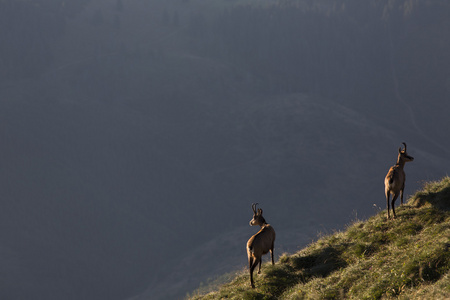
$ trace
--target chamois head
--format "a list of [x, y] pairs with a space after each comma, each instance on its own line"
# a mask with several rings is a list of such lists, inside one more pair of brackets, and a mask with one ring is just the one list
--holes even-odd
[[414, 160], [414, 158], [413, 157], [408, 155], [406, 150], [407, 148], [406, 143], [403, 142], [402, 144], [404, 145], [404, 149], [402, 150], [400, 146], [399, 151], [397, 163], [404, 162], [409, 162]]
[[267, 223], [266, 222], [262, 215], [263, 211], [262, 209], [256, 209], [256, 205], [259, 203], [253, 203], [252, 205], [253, 215], [253, 219], [249, 222], [250, 226], [255, 226], [257, 225], [262, 226]]

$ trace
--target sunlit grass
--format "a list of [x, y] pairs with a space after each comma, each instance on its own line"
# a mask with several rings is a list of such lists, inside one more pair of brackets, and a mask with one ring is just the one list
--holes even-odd
[[262, 274], [255, 276], [255, 289], [250, 288], [248, 272], [242, 273], [231, 282], [220, 287], [218, 291], [203, 296], [197, 295], [192, 299], [361, 299], [373, 299], [390, 298], [409, 299], [413, 298], [426, 299], [450, 298], [450, 212], [449, 208], [450, 198], [450, 178], [446, 177], [442, 181], [426, 183], [423, 189], [415, 194], [407, 203], [398, 209], [397, 218], [393, 220], [387, 220], [385, 210], [365, 221], [355, 221], [344, 230], [321, 238], [307, 247], [292, 255], [283, 254], [275, 266], [264, 264]]

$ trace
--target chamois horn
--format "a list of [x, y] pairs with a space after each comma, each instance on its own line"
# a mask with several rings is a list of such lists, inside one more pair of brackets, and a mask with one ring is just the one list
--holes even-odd
[[253, 203], [252, 205], [252, 209], [255, 215], [257, 213], [256, 209], [256, 205], [258, 205], [258, 203]]

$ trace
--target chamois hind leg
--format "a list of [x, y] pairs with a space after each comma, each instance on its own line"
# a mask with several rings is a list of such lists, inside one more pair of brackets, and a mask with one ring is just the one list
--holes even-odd
[[261, 274], [261, 270], [262, 260], [262, 256], [259, 260], [259, 265], [258, 274]]
[[388, 191], [386, 191], [386, 195], [387, 209], [387, 219], [390, 219], [390, 211], [389, 213], [390, 207], [389, 208], [390, 203], [389, 199], [390, 197], [390, 192]]
[[252, 268], [254, 259], [253, 258], [251, 255], [249, 255], [248, 260], [249, 264], [249, 268], [250, 276], [251, 286], [254, 287], [253, 281], [253, 277], [252, 275], [253, 271]]
[[403, 194], [404, 188], [403, 186], [401, 190], [400, 190], [401, 204], [402, 206], [403, 204]]
[[396, 193], [393, 197], [392, 202], [391, 200], [391, 205], [393, 213], [393, 218], [396, 218], [395, 207], [395, 202], [399, 195], [397, 194]]
[[252, 260], [254, 261], [253, 262], [250, 268], [250, 276], [251, 284], [252, 288], [255, 288], [253, 277], [253, 272], [256, 267], [259, 262], [260, 264], [261, 258], [256, 258]]
[[272, 246], [270, 250], [271, 257], [272, 265], [274, 265], [274, 252], [273, 248], [274, 250], [274, 246], [272, 243]]

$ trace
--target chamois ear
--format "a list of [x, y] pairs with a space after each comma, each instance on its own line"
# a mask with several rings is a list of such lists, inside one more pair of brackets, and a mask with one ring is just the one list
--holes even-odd
[[398, 152], [401, 153], [402, 153], [402, 150], [400, 146]]
[[258, 215], [262, 215], [263, 211], [263, 210], [259, 208], [258, 211]]

